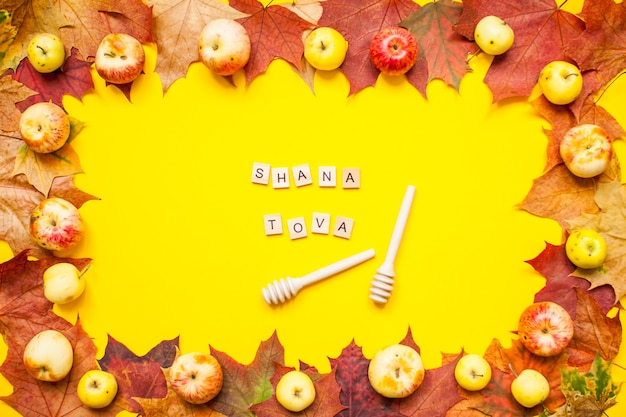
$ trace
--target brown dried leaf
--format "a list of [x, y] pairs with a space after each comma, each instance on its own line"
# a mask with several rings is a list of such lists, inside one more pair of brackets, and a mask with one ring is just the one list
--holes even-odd
[[237, 19], [247, 16], [247, 14], [237, 11], [226, 3], [218, 0], [147, 0], [146, 4], [152, 8], [153, 16], [154, 38], [158, 48], [158, 54], [156, 66], [156, 70], [159, 74], [165, 91], [176, 80], [185, 76], [188, 68], [191, 63], [198, 61], [198, 51], [197, 46], [200, 33], [205, 25], [210, 21], [219, 18], [226, 18]]
[[20, 102], [37, 93], [28, 87], [18, 81], [14, 80], [11, 75], [5, 75], [0, 78], [0, 131], [9, 132], [13, 132], [16, 136], [19, 129], [19, 120], [22, 112], [16, 107], [16, 103]]

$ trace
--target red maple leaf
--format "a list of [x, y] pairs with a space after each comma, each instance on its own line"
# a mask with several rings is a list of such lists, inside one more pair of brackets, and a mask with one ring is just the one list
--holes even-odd
[[369, 360], [365, 358], [360, 347], [352, 340], [350, 344], [343, 349], [339, 357], [330, 360], [332, 368], [336, 370], [336, 378], [341, 390], [340, 395], [341, 404], [347, 407], [336, 416], [341, 417], [364, 416], [373, 417], [400, 417], [404, 415], [390, 408], [390, 401], [377, 393], [371, 386], [369, 382], [368, 375]]
[[557, 302], [568, 311], [570, 315], [575, 316], [578, 301], [577, 288], [587, 291], [599, 304], [602, 310], [605, 314], [614, 306], [615, 300], [615, 293], [609, 285], [597, 287], [589, 291], [590, 282], [582, 278], [576, 277], [569, 275], [577, 269], [566, 256], [564, 245], [553, 245], [547, 242], [545, 249], [536, 257], [526, 262], [538, 272], [546, 278], [546, 284], [535, 296], [535, 302], [546, 301], [550, 301]]
[[494, 102], [510, 97], [530, 95], [542, 68], [548, 63], [554, 60], [568, 60], [564, 49], [567, 43], [581, 34], [584, 29], [584, 23], [580, 18], [563, 10], [552, 0], [528, 0], [521, 3], [517, 0], [490, 1], [486, 0], [465, 0], [463, 4], [463, 12], [456, 27], [457, 32], [472, 40], [474, 29], [480, 19], [488, 15], [497, 15], [509, 24], [515, 33], [515, 40], [511, 49], [504, 54], [495, 57], [483, 81], [491, 88]]
[[141, 407], [133, 397], [148, 398], [158, 398], [167, 396], [167, 384], [161, 368], [170, 367], [176, 355], [176, 348], [178, 344], [178, 338], [161, 342], [145, 355], [137, 356], [124, 345], [109, 335], [104, 356], [99, 361], [101, 368], [115, 375], [119, 386], [117, 400], [126, 410], [137, 413], [141, 412]]
[[[397, 25], [421, 7], [411, 0], [369, 0], [356, 2], [352, 0], [329, 0], [322, 3], [323, 13], [318, 22], [319, 26], [330, 26], [342, 33], [349, 45], [345, 60], [341, 67], [350, 84], [349, 94], [353, 94], [366, 87], [374, 85], [380, 73], [372, 63], [369, 57], [369, 45], [374, 35], [384, 27]], [[424, 91], [427, 79], [427, 62], [422, 58], [416, 64], [406, 75], [408, 80], [414, 84], [419, 91]]]
[[28, 59], [23, 59], [17, 69], [13, 77], [15, 79], [38, 93], [29, 97], [23, 101], [16, 103], [16, 107], [22, 111], [32, 104], [43, 101], [50, 101], [62, 107], [63, 106], [62, 99], [65, 94], [80, 98], [90, 89], [94, 87], [93, 81], [90, 70], [91, 63], [76, 59], [77, 50], [72, 47], [72, 53], [66, 60], [61, 70], [58, 70], [51, 73], [40, 73], [33, 68]]
[[[425, 60], [427, 64], [427, 82], [437, 79], [441, 79], [446, 83], [458, 89], [462, 78], [469, 70], [466, 57], [471, 48], [469, 41], [452, 30], [463, 10], [462, 4], [449, 0], [441, 0], [434, 2], [428, 3], [403, 20], [400, 25], [407, 28], [416, 36], [420, 49], [420, 54]], [[426, 95], [422, 71], [412, 71], [408, 76], [409, 81], [421, 92]]]
[[626, 8], [623, 3], [617, 3], [613, 0], [584, 1], [581, 16], [586, 24], [585, 30], [577, 37], [566, 43], [565, 52], [574, 59], [582, 70], [595, 70], [599, 75], [601, 84], [606, 84], [626, 67], [626, 45], [623, 40], [626, 35]]
[[245, 68], [246, 78], [248, 84], [257, 76], [266, 71], [270, 63], [277, 58], [282, 58], [300, 70], [304, 48], [302, 38], [304, 31], [311, 28], [312, 24], [308, 22], [286, 7], [279, 5], [270, 5], [266, 7], [260, 2], [256, 0], [231, 0], [228, 5], [250, 16], [238, 19], [246, 29], [249, 35], [251, 44], [251, 52], [249, 61]]

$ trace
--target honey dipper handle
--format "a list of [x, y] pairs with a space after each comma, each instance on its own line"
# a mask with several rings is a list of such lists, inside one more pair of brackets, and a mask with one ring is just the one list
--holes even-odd
[[382, 266], [376, 271], [390, 277], [395, 276], [394, 267], [393, 266], [400, 244], [406, 225], [414, 197], [416, 188], [412, 185], [409, 185], [406, 190], [395, 224], [389, 244], [384, 262]]
[[361, 252], [326, 266], [308, 274], [300, 278], [302, 285], [305, 286], [326, 278], [357, 265], [374, 257], [375, 253], [374, 249], [368, 249], [368, 250]]

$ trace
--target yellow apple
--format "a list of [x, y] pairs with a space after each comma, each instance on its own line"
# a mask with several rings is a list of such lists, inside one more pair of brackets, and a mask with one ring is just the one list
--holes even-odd
[[91, 408], [98, 409], [106, 407], [112, 403], [118, 391], [118, 384], [114, 375], [102, 370], [96, 369], [85, 372], [78, 382], [77, 390], [77, 394], [82, 403], [86, 406]]
[[607, 247], [605, 239], [597, 231], [590, 229], [579, 229], [572, 232], [567, 238], [565, 247], [567, 256], [570, 261], [579, 268], [588, 269], [598, 268], [603, 264], [607, 254]]
[[490, 55], [501, 55], [510, 49], [514, 41], [514, 33], [512, 28], [502, 19], [496, 16], [490, 15], [483, 18], [479, 21], [475, 28], [474, 35], [474, 39], [476, 43], [482, 51]]
[[276, 387], [276, 400], [286, 409], [293, 412], [299, 412], [307, 408], [314, 402], [316, 395], [315, 387], [310, 377], [305, 372], [294, 370], [284, 374], [279, 381]]
[[27, 47], [27, 58], [35, 70], [41, 73], [50, 73], [61, 67], [65, 59], [65, 48], [61, 39], [57, 36], [51, 33], [37, 33], [30, 41]]
[[554, 104], [561, 105], [566, 105], [576, 100], [582, 91], [583, 85], [583, 78], [578, 67], [570, 62], [562, 61], [552, 61], [545, 66], [540, 73], [538, 80], [538, 84], [543, 94], [547, 100]]
[[333, 28], [329, 27], [318, 27], [309, 33], [306, 37], [304, 43], [304, 58], [315, 68], [321, 70], [333, 70], [339, 68], [345, 59], [348, 47], [348, 43], [342, 34]]
[[458, 361], [455, 370], [455, 378], [458, 384], [463, 388], [469, 391], [479, 391], [486, 387], [490, 381], [492, 376], [492, 372], [490, 364], [482, 356], [475, 354], [466, 354]]
[[416, 350], [409, 346], [401, 344], [394, 344], [376, 352], [368, 367], [368, 377], [370, 384], [375, 391], [388, 398], [405, 398], [412, 394], [421, 384], [425, 376], [425, 369], [420, 355]]
[[61, 332], [50, 329], [39, 332], [29, 341], [25, 347], [23, 355], [23, 362], [27, 372], [35, 378], [42, 381], [55, 382], [59, 381], [66, 377], [72, 369], [73, 363], [73, 348], [67, 338]]
[[539, 372], [533, 369], [524, 369], [514, 380], [511, 385], [511, 392], [516, 401], [521, 405], [527, 408], [533, 408], [546, 400], [550, 392], [550, 387], [546, 378]]
[[85, 288], [85, 282], [82, 278], [82, 274], [73, 264], [62, 262], [51, 266], [44, 271], [43, 277], [44, 295], [50, 302], [58, 304], [65, 304], [76, 300], [83, 292]]

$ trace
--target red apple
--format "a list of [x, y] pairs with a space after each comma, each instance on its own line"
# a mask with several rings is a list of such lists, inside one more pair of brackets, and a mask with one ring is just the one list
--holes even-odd
[[171, 387], [181, 398], [192, 404], [202, 404], [207, 402], [214, 398], [221, 390], [223, 383], [223, 373], [220, 365], [214, 356], [201, 352], [192, 352], [181, 355], [178, 355], [167, 372], [168, 379]]
[[224, 76], [228, 76], [233, 74], [243, 68], [247, 63], [250, 57], [251, 49], [250, 38], [245, 28], [241, 24], [234, 20], [225, 18], [211, 20], [202, 30], [198, 43], [198, 52], [201, 62], [209, 69], [217, 74]]
[[526, 308], [520, 316], [518, 328], [518, 335], [523, 345], [533, 354], [544, 357], [557, 355], [564, 351], [572, 339], [574, 334], [574, 323], [569, 313], [561, 306], [553, 302], [546, 301], [532, 304]]
[[22, 139], [32, 151], [39, 153], [51, 153], [63, 147], [70, 135], [70, 121], [68, 116], [64, 110], [59, 106], [51, 102], [39, 102], [28, 107], [21, 115], [19, 123], [20, 134]]
[[31, 236], [39, 246], [45, 249], [56, 251], [61, 251], [70, 249], [79, 243], [83, 236], [84, 232], [84, 227], [82, 218], [77, 208], [69, 202], [61, 198], [56, 197], [52, 197], [47, 199], [42, 200], [36, 208], [31, 212], [29, 232]]
[[412, 68], [417, 60], [418, 52], [418, 44], [416, 38], [408, 29], [397, 26], [393, 26], [382, 29], [375, 35], [370, 44], [370, 58], [375, 67], [384, 74], [391, 75], [400, 75], [404, 74]]
[[143, 69], [146, 57], [141, 43], [135, 38], [127, 34], [121, 33], [113, 33], [104, 37], [100, 43], [96, 53], [95, 62], [95, 68], [99, 75], [105, 80], [111, 83], [118, 84], [123, 84], [130, 83], [139, 76]]
[[613, 150], [611, 141], [607, 132], [599, 126], [592, 124], [582, 124], [571, 128], [565, 135], [561, 141], [559, 149], [561, 157], [569, 170], [575, 175], [582, 178], [592, 178], [604, 172], [608, 166], [612, 156]]

